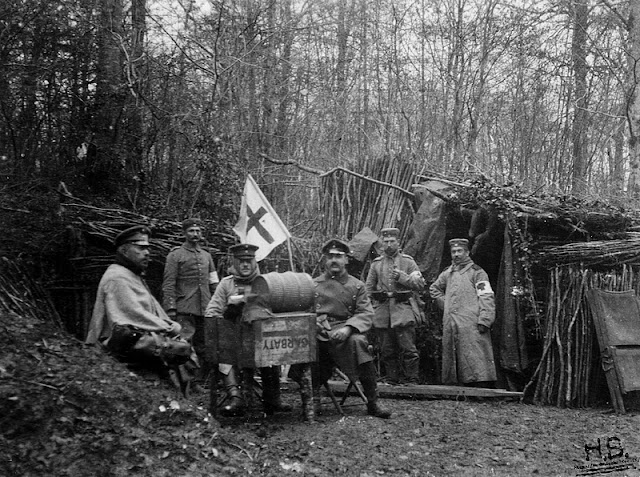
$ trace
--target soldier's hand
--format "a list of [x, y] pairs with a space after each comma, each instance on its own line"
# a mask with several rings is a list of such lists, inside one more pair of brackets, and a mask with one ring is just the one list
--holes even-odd
[[349, 338], [353, 331], [350, 326], [343, 326], [334, 330], [329, 333], [330, 339], [334, 341], [342, 342]]
[[489, 332], [490, 329], [486, 326], [482, 324], [477, 324], [477, 327], [480, 334], [484, 334], [488, 332]]
[[396, 280], [399, 278], [400, 274], [398, 269], [397, 268], [393, 268], [390, 273], [391, 279], [392, 277], [395, 281]]

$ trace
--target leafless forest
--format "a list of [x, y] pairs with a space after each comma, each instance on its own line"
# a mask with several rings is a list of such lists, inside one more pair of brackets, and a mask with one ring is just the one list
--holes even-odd
[[640, 1], [578, 0], [324, 0], [320, 1], [190, 0], [6, 0], [0, 6], [0, 171], [14, 184], [33, 180], [64, 181], [76, 194], [114, 196], [123, 206], [169, 217], [196, 212], [221, 223], [233, 221], [245, 172], [252, 172], [292, 230], [315, 213], [320, 198], [315, 174], [341, 165], [358, 172], [371, 159], [399, 158], [415, 167], [416, 174], [455, 177], [479, 173], [499, 184], [514, 183], [525, 191], [623, 200], [626, 205], [638, 195], [640, 104], [636, 90], [640, 52]]

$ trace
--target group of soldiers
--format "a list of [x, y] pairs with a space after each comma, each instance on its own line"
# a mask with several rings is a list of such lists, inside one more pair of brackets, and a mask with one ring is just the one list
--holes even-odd
[[[183, 386], [207, 377], [212, 363], [216, 363], [227, 394], [218, 411], [224, 416], [243, 416], [247, 409], [246, 392], [254, 378], [252, 351], [242, 346], [243, 336], [251, 331], [251, 325], [243, 322], [242, 311], [253, 282], [260, 272], [255, 256], [258, 246], [241, 244], [230, 247], [231, 263], [229, 275], [219, 280], [213, 258], [202, 246], [203, 236], [202, 224], [197, 218], [183, 221], [184, 243], [167, 254], [164, 273], [162, 305], [153, 297], [143, 278], [149, 262], [149, 229], [144, 226], [131, 227], [117, 235], [115, 262], [108, 267], [100, 282], [87, 338], [87, 343], [100, 343], [119, 358], [129, 362], [153, 362]], [[422, 312], [420, 296], [426, 285], [416, 262], [400, 250], [399, 229], [387, 228], [381, 231], [384, 252], [373, 261], [365, 283], [346, 272], [351, 250], [346, 242], [335, 238], [323, 245], [324, 270], [314, 281], [314, 311], [317, 317], [317, 361], [312, 364], [313, 404], [319, 411], [320, 389], [331, 377], [336, 367], [353, 381], [359, 380], [367, 400], [367, 413], [386, 420], [392, 413], [379, 404], [377, 374], [367, 333], [373, 329], [380, 344], [380, 362], [385, 382], [392, 384], [419, 384], [419, 356], [416, 344], [416, 328]], [[452, 263], [429, 288], [430, 295], [444, 311], [443, 330], [443, 383], [489, 386], [496, 379], [489, 331], [495, 317], [494, 297], [487, 274], [470, 259], [467, 239], [450, 240]], [[280, 394], [280, 366], [260, 368], [263, 410], [268, 414], [291, 411], [291, 406], [283, 403]], [[299, 384], [302, 378], [301, 367], [293, 365], [288, 376]], [[213, 358], [205, 337], [216, 340], [218, 355]], [[216, 337], [207, 336], [207, 320], [215, 320]]]

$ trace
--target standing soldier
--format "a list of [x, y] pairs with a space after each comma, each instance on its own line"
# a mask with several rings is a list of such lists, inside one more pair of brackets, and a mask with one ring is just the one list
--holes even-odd
[[444, 310], [442, 347], [443, 351], [442, 368], [442, 383], [447, 384], [463, 384], [481, 387], [492, 387], [496, 378], [496, 373], [490, 332], [490, 328], [495, 319], [494, 294], [485, 271], [470, 259], [468, 239], [453, 239], [449, 241], [451, 251], [452, 265], [442, 272], [430, 288], [430, 294], [440, 308]]
[[424, 289], [425, 283], [417, 265], [411, 256], [401, 253], [398, 240], [399, 228], [386, 228], [381, 231], [384, 248], [384, 254], [373, 261], [366, 280], [366, 289], [373, 302], [375, 312], [373, 324], [380, 341], [381, 351], [381, 359], [387, 381], [393, 385], [402, 381], [416, 385], [419, 381], [419, 354], [416, 347], [416, 324], [417, 320], [412, 303], [414, 292]]
[[169, 316], [181, 324], [183, 336], [192, 343], [197, 355], [203, 364], [207, 365], [204, 320], [204, 313], [213, 291], [219, 281], [214, 262], [210, 253], [203, 249], [200, 245], [203, 239], [201, 221], [197, 219], [190, 218], [183, 221], [182, 228], [185, 239], [184, 243], [170, 251], [166, 258], [163, 281], [163, 307]]

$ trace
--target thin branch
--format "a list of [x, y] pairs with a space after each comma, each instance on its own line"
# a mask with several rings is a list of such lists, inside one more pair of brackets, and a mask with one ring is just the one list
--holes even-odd
[[396, 185], [374, 179], [365, 176], [354, 172], [349, 170], [342, 167], [337, 167], [319, 175], [322, 177], [331, 175], [337, 171], [341, 171], [345, 173], [350, 174], [363, 180], [369, 182], [389, 187], [395, 189], [399, 191], [410, 198], [414, 198], [415, 194], [411, 192]]
[[263, 153], [259, 153], [259, 156], [271, 163], [281, 165], [291, 165], [295, 166], [303, 171], [318, 175], [322, 175], [322, 171], [318, 169], [312, 168], [308, 166], [303, 165], [295, 161], [287, 160], [278, 160], [270, 157]]

